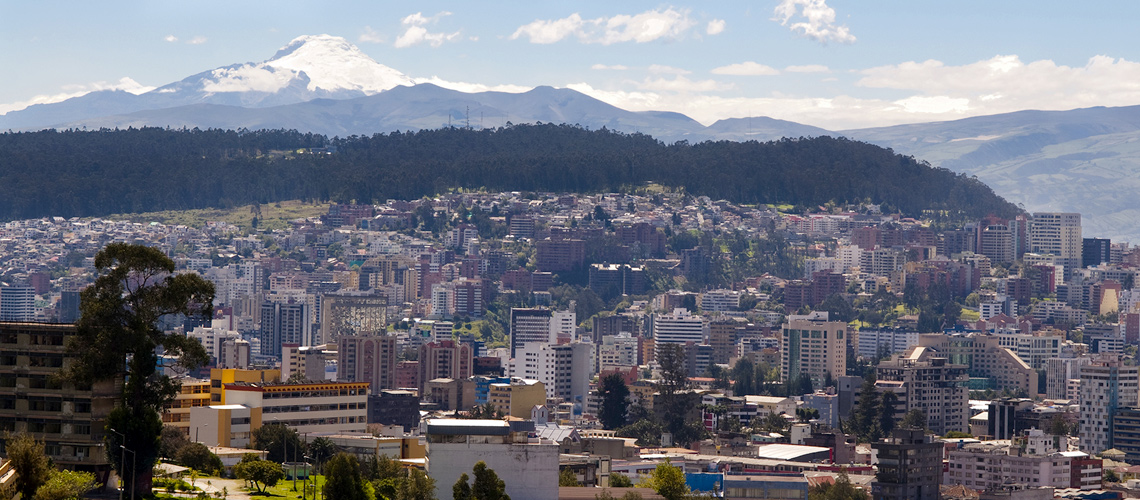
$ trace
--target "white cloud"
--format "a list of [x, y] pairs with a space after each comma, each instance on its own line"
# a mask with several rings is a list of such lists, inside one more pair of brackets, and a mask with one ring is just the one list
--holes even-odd
[[726, 26], [726, 21], [721, 19], [714, 19], [707, 24], [706, 33], [710, 35], [716, 35], [721, 33], [725, 30]]
[[193, 45], [198, 45], [203, 44], [207, 42], [207, 38], [203, 36], [195, 36], [190, 40], [186, 42]]
[[430, 32], [424, 26], [436, 23], [440, 18], [451, 15], [451, 12], [444, 11], [432, 16], [426, 17], [420, 12], [407, 16], [400, 21], [406, 27], [405, 31], [394, 41], [395, 48], [407, 48], [422, 43], [427, 43], [433, 47], [438, 47], [445, 42], [454, 40], [460, 36], [460, 32], [446, 33], [440, 32], [436, 33]]
[[591, 70], [628, 70], [628, 67], [624, 65], [611, 65], [599, 64], [595, 64], [591, 66]]
[[358, 42], [365, 43], [384, 43], [385, 41], [384, 36], [369, 26], [364, 26], [364, 32], [358, 38]]
[[730, 90], [734, 87], [732, 84], [721, 83], [711, 79], [695, 81], [689, 79], [681, 74], [670, 80], [665, 78], [648, 79], [638, 85], [638, 87], [644, 90], [663, 91], [680, 92], [684, 93], [693, 92], [704, 92]]
[[536, 20], [520, 27], [508, 38], [513, 40], [525, 37], [532, 43], [543, 44], [555, 43], [572, 36], [577, 38], [581, 43], [595, 43], [605, 45], [627, 42], [643, 43], [663, 39], [678, 39], [697, 23], [689, 17], [689, 11], [668, 8], [663, 11], [657, 10], [646, 11], [635, 15], [618, 15], [585, 20], [577, 12], [565, 18], [550, 20]]
[[246, 91], [269, 92], [275, 92], [287, 86], [295, 75], [293, 71], [285, 69], [278, 70], [268, 67], [261, 67], [250, 64], [245, 64], [236, 68], [222, 68], [216, 69], [211, 73], [215, 80], [204, 83], [202, 90], [206, 92], [241, 92]]
[[177, 37], [173, 35], [168, 35], [163, 39], [167, 42], [169, 42], [173, 43], [178, 41]]
[[680, 75], [691, 74], [691, 71], [680, 68], [664, 65], [653, 64], [648, 67], [647, 71], [652, 74], [667, 74]]
[[18, 111], [37, 104], [50, 104], [81, 96], [94, 91], [111, 90], [119, 90], [138, 95], [153, 90], [154, 86], [145, 86], [128, 77], [124, 77], [116, 82], [108, 82], [102, 81], [85, 84], [66, 85], [61, 88], [64, 92], [53, 94], [38, 95], [23, 101], [8, 103], [0, 103], [0, 115], [13, 111]]
[[[775, 16], [772, 20], [779, 21], [782, 26], [788, 26], [790, 30], [822, 43], [835, 42], [850, 44], [856, 41], [856, 37], [850, 33], [848, 27], [836, 25], [835, 21], [836, 15], [834, 9], [826, 5], [825, 0], [783, 0], [774, 10]], [[797, 17], [803, 19], [796, 22], [790, 22]]]
[[965, 98], [954, 98], [946, 96], [914, 96], [895, 101], [894, 104], [898, 105], [905, 111], [911, 113], [945, 114], [950, 113], [962, 114], [968, 111], [970, 100]]
[[792, 73], [828, 73], [831, 71], [827, 66], [821, 65], [792, 65], [786, 67], [784, 71]]
[[733, 64], [712, 69], [710, 73], [721, 75], [746, 76], [755, 76], [778, 75], [779, 71], [771, 67], [751, 61]]
[[491, 91], [513, 93], [520, 93], [534, 89], [531, 87], [507, 84], [501, 85], [488, 85], [465, 82], [455, 82], [444, 80], [435, 75], [429, 78], [414, 78], [415, 84], [426, 83], [433, 84], [441, 87], [468, 93]]

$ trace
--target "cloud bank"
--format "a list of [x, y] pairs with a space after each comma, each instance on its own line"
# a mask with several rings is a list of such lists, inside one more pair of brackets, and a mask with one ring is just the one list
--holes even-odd
[[[583, 19], [578, 12], [562, 19], [536, 20], [520, 27], [508, 38], [512, 40], [526, 38], [530, 43], [541, 44], [549, 44], [558, 42], [568, 38], [575, 38], [582, 43], [608, 45], [627, 42], [643, 43], [658, 40], [678, 39], [697, 24], [690, 16], [689, 10], [677, 10], [671, 7], [664, 10], [652, 10], [633, 15], [618, 15], [593, 19]], [[714, 27], [714, 20], [705, 30], [710, 34], [716, 34], [723, 30], [723, 21]]]

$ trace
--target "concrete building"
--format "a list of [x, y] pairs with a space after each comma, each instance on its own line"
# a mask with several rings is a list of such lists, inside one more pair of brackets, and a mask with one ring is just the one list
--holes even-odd
[[0, 288], [0, 321], [13, 322], [32, 322], [35, 318], [35, 293], [33, 287], [15, 286], [5, 286]]
[[967, 444], [949, 452], [949, 469], [947, 475], [949, 482], [977, 490], [992, 490], [1008, 484], [1021, 484], [1059, 488], [1098, 489], [1102, 480], [1099, 474], [1093, 479], [1087, 471], [1093, 467], [1085, 466], [1089, 455], [1078, 451], [1062, 451], [1068, 444], [1063, 437], [1048, 435], [1034, 428], [1024, 436], [1011, 441], [1001, 440]]
[[374, 335], [386, 331], [386, 315], [387, 297], [381, 295], [363, 294], [348, 294], [347, 293], [326, 294], [321, 297], [321, 321], [320, 332], [321, 342], [336, 344], [341, 337]]
[[833, 379], [846, 374], [847, 324], [840, 321], [828, 321], [826, 312], [802, 316], [790, 316], [788, 322], [783, 325], [780, 339], [781, 361], [781, 379], [786, 381], [793, 374], [803, 374], [811, 377], [815, 386], [821, 386], [829, 375]]
[[530, 419], [532, 409], [536, 406], [545, 405], [546, 401], [546, 392], [544, 384], [538, 381], [513, 378], [507, 383], [490, 383], [488, 394], [488, 402], [497, 411], [509, 416], [525, 419]]
[[635, 366], [639, 366], [639, 347], [640, 339], [632, 337], [627, 333], [616, 335], [609, 335], [601, 338], [601, 344], [598, 348], [598, 370], [606, 370], [611, 368]]
[[228, 340], [241, 340], [241, 335], [236, 331], [223, 328], [196, 327], [187, 335], [198, 340], [206, 350], [212, 361], [216, 362], [220, 357], [220, 350], [222, 343]]
[[1077, 213], [1056, 213], [1041, 212], [1033, 214], [1029, 227], [1029, 251], [1038, 254], [1051, 254], [1060, 258], [1064, 267], [1065, 280], [1072, 276], [1073, 270], [1080, 269], [1083, 263], [1083, 243], [1081, 223], [1081, 215]]
[[411, 391], [399, 390], [379, 390], [368, 396], [368, 424], [398, 425], [403, 427], [406, 433], [419, 426], [420, 419], [420, 406], [421, 398]]
[[1047, 359], [1045, 363], [1046, 375], [1046, 398], [1053, 399], [1069, 399], [1067, 388], [1073, 380], [1079, 380], [1081, 367], [1089, 363], [1092, 358], [1086, 355], [1072, 357]]
[[250, 342], [242, 339], [228, 339], [223, 341], [220, 347], [217, 363], [217, 368], [228, 368], [247, 369], [250, 367], [252, 352], [252, 347]]
[[445, 340], [437, 342], [430, 342], [420, 347], [418, 361], [419, 379], [421, 391], [427, 381], [440, 378], [465, 379], [473, 376], [473, 349], [471, 345], [459, 343], [451, 340]]
[[165, 406], [161, 416], [164, 425], [168, 425], [179, 428], [189, 436], [190, 420], [190, 413], [193, 408], [201, 407], [210, 405], [210, 381], [185, 378], [180, 381], [180, 388], [175, 400]]
[[92, 383], [62, 381], [56, 378], [63, 367], [72, 362], [65, 347], [67, 339], [77, 334], [74, 325], [18, 322], [0, 322], [0, 442], [11, 436], [26, 434], [43, 443], [46, 455], [57, 465], [71, 469], [93, 472], [99, 480], [106, 480], [111, 472], [104, 448], [107, 418], [121, 394], [114, 379]]
[[693, 342], [699, 344], [704, 342], [704, 322], [701, 316], [691, 314], [688, 310], [681, 308], [674, 308], [671, 314], [654, 314], [652, 320], [652, 334], [657, 344], [667, 343], [682, 344], [686, 342]]
[[267, 301], [262, 303], [260, 334], [262, 355], [280, 358], [282, 354], [282, 346], [286, 344], [305, 346], [313, 345], [311, 310], [307, 303], [290, 300], [285, 302]]
[[726, 319], [712, 320], [709, 325], [709, 345], [712, 346], [712, 362], [719, 364], [727, 364], [736, 355], [737, 340], [743, 337], [746, 329], [745, 324], [732, 319]]
[[996, 336], [979, 333], [963, 334], [921, 334], [918, 346], [930, 348], [929, 355], [948, 358], [948, 363], [966, 365], [973, 384], [976, 378], [988, 387], [998, 390], [1007, 388], [1024, 390], [1028, 395], [1038, 395], [1038, 377], [1036, 372], [1010, 349], [1001, 347]]
[[[360, 432], [367, 428], [367, 402], [368, 384], [364, 382], [322, 382], [318, 383], [234, 383], [225, 385], [227, 407], [237, 405], [260, 410], [264, 423], [276, 422], [290, 426], [300, 432]], [[199, 429], [203, 432], [214, 432], [203, 429]], [[255, 425], [250, 430], [254, 430], [259, 427]], [[195, 427], [192, 414], [192, 427]]]
[[918, 344], [919, 332], [905, 329], [892, 329], [890, 330], [858, 330], [857, 335], [858, 340], [856, 352], [859, 356], [869, 359], [875, 358], [881, 350], [893, 355], [904, 352], [911, 346]]
[[[558, 498], [559, 450], [556, 444], [528, 444], [528, 433], [534, 430], [533, 422], [509, 422], [498, 420], [466, 420], [436, 419], [426, 422], [427, 458], [427, 473], [439, 485], [452, 485], [463, 472], [472, 477], [472, 466], [481, 460], [503, 480], [508, 495], [515, 500], [548, 500]], [[453, 500], [451, 487], [438, 487], [436, 493], [441, 500]]]
[[940, 496], [940, 486], [942, 482], [942, 458], [945, 446], [939, 442], [932, 442], [923, 430], [895, 429], [891, 437], [871, 445], [878, 462], [878, 473], [871, 485], [871, 496], [873, 500], [938, 500]]
[[328, 378], [326, 368], [330, 359], [331, 354], [327, 352], [323, 346], [312, 346], [306, 347], [287, 344], [282, 347], [281, 376], [283, 380], [289, 380], [298, 377], [303, 380], [312, 381], [321, 381]]
[[887, 361], [880, 362], [876, 369], [877, 387], [894, 389], [899, 398], [900, 405], [907, 411], [920, 410], [927, 416], [927, 425], [930, 430], [940, 435], [953, 431], [968, 432], [969, 409], [966, 383], [968, 379], [966, 366], [950, 364], [946, 358], [923, 356], [925, 348], [915, 347], [903, 356]]
[[584, 403], [589, 390], [589, 382], [595, 372], [592, 370], [595, 345], [590, 343], [575, 342], [567, 344], [527, 343], [516, 353], [516, 357], [511, 360], [509, 370], [509, 377], [541, 381], [546, 387], [547, 397], [551, 399], [558, 398], [570, 402]]
[[1137, 407], [1138, 371], [1137, 366], [1126, 366], [1116, 356], [1104, 356], [1093, 359], [1088, 365], [1081, 366], [1080, 407], [1079, 433], [1081, 450], [1093, 455], [1114, 447], [1112, 436], [1113, 416], [1118, 409]]
[[395, 388], [395, 372], [397, 361], [397, 345], [395, 336], [385, 335], [383, 336], [341, 336], [338, 340], [338, 359], [337, 370], [338, 380], [343, 381], [368, 382], [373, 395], [383, 390]]

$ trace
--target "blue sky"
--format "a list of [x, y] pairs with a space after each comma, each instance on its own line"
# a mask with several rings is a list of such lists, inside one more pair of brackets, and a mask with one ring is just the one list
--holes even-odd
[[769, 116], [835, 129], [952, 119], [1024, 109], [1063, 109], [1140, 104], [1140, 48], [1133, 23], [1140, 18], [1139, 2], [963, 1], [945, 2], [822, 0], [775, 0], [674, 3], [627, 2], [306, 2], [302, 1], [88, 2], [22, 2], [0, 0], [0, 65], [6, 76], [0, 84], [0, 113], [105, 87], [142, 91], [225, 65], [266, 60], [296, 36], [325, 33], [346, 38], [377, 61], [419, 80], [430, 79], [463, 90], [497, 89], [521, 91], [540, 84], [573, 88], [629, 110], [678, 110], [706, 123], [728, 117]]

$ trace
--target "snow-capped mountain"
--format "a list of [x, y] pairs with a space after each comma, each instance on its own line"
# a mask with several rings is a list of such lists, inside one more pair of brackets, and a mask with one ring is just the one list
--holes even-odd
[[197, 74], [178, 82], [161, 87], [142, 96], [164, 96], [180, 105], [202, 103], [236, 105], [247, 107], [262, 107], [297, 103], [319, 98], [345, 99], [371, 95], [402, 85], [414, 85], [413, 79], [372, 59], [343, 38], [329, 35], [310, 35], [296, 38], [265, 62], [232, 65]]
[[50, 127], [100, 117], [197, 104], [213, 104], [246, 107], [266, 107], [293, 104], [319, 99], [349, 99], [377, 94], [395, 87], [415, 85], [411, 78], [394, 69], [377, 62], [343, 38], [326, 34], [297, 37], [281, 49], [271, 58], [262, 62], [235, 64], [199, 73], [139, 95], [118, 91], [95, 92], [59, 103], [36, 105], [0, 116], [0, 129], [28, 129]]

